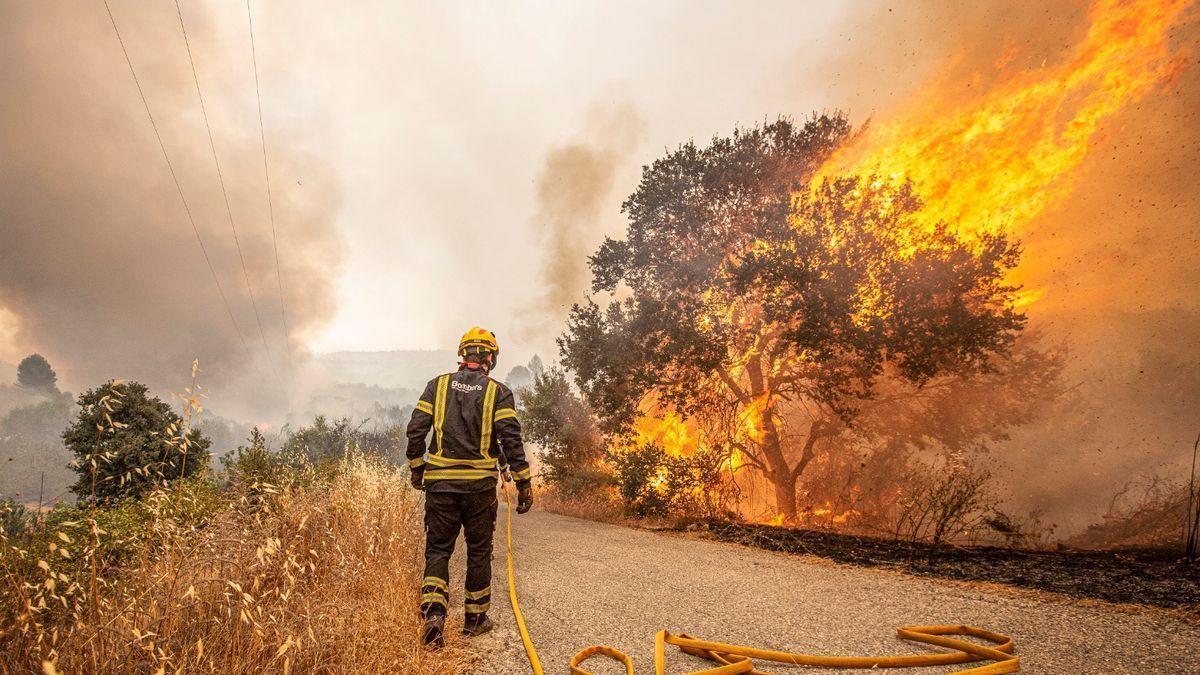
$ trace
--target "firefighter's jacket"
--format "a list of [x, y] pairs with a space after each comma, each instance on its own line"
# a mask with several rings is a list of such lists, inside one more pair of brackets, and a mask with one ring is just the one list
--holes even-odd
[[442, 375], [430, 381], [415, 408], [407, 428], [408, 443], [406, 455], [413, 474], [422, 473], [426, 489], [431, 492], [472, 492], [494, 490], [500, 470], [508, 470], [519, 487], [528, 486], [531, 478], [529, 465], [525, 456], [520, 426], [516, 416], [513, 392], [508, 387], [490, 378], [483, 370], [464, 367], [456, 372]]

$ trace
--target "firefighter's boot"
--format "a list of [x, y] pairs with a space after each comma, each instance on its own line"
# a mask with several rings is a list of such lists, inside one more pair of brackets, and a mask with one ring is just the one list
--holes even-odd
[[423, 644], [431, 649], [436, 650], [441, 649], [444, 645], [444, 632], [446, 616], [443, 614], [435, 614], [427, 617], [424, 623], [422, 637]]
[[463, 635], [470, 637], [476, 637], [491, 631], [495, 625], [491, 619], [487, 617], [486, 612], [481, 614], [470, 614], [466, 616], [463, 629]]

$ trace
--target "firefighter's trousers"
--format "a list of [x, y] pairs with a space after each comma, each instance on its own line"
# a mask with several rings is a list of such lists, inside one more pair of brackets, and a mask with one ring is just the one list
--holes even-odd
[[445, 615], [449, 602], [449, 564], [460, 529], [464, 531], [467, 548], [467, 568], [464, 599], [465, 612], [468, 616], [485, 613], [490, 605], [491, 566], [493, 547], [493, 537], [497, 511], [497, 493], [493, 490], [467, 493], [441, 492], [427, 492], [425, 516], [426, 543], [421, 612], [423, 617], [439, 614]]

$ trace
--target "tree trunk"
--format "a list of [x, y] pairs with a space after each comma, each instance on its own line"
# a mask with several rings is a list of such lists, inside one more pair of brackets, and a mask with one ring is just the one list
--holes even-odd
[[773, 471], [769, 476], [775, 491], [775, 498], [777, 511], [781, 515], [784, 524], [792, 525], [796, 524], [798, 515], [797, 511], [796, 494], [797, 477], [791, 471], [784, 467], [782, 471]]
[[815, 444], [821, 436], [822, 428], [819, 423], [814, 423], [810, 426], [808, 435], [801, 449], [801, 456], [794, 466], [790, 466], [782, 445], [774, 410], [770, 408], [763, 414], [764, 434], [763, 450], [769, 469], [767, 476], [775, 490], [776, 508], [786, 524], [792, 525], [797, 523], [796, 488], [800, 477], [815, 455]]
[[781, 515], [785, 524], [794, 525], [797, 519], [796, 488], [798, 475], [789, 465], [783, 448], [773, 405], [767, 407], [763, 412], [761, 421], [764, 433], [762, 445], [768, 469], [767, 476], [774, 488], [777, 514]]

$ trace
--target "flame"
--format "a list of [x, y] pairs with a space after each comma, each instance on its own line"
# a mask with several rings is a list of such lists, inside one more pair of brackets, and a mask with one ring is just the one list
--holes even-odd
[[[1170, 45], [1172, 29], [1194, 19], [1190, 0], [1096, 0], [1090, 8], [1087, 34], [1059, 62], [1024, 71], [1005, 72], [1020, 54], [1013, 47], [994, 60], [1001, 79], [983, 93], [962, 101], [959, 86], [931, 87], [890, 121], [872, 127], [834, 155], [818, 170], [813, 185], [842, 174], [875, 175], [875, 183], [862, 189], [876, 189], [894, 181], [909, 180], [924, 202], [915, 230], [932, 230], [941, 222], [951, 223], [967, 239], [994, 233], [1022, 236], [1031, 230], [1040, 216], [1053, 210], [1071, 194], [1085, 160], [1095, 150], [1107, 125], [1121, 112], [1170, 82], [1186, 64]], [[672, 455], [691, 455], [704, 439], [686, 420], [651, 405], [634, 426], [640, 444], [655, 443]], [[763, 416], [772, 403], [769, 392], [744, 405], [735, 423], [743, 439], [760, 445], [765, 439]], [[829, 503], [799, 513], [794, 525], [843, 525], [864, 514], [851, 508], [838, 511]], [[729, 320], [750, 325], [761, 318], [761, 309], [751, 302], [729, 306]], [[1046, 288], [1024, 288], [1012, 299], [1017, 309], [1031, 306], [1046, 295]], [[783, 515], [774, 511], [750, 518], [764, 524], [783, 525]], [[1025, 260], [1010, 280], [1019, 286], [1037, 261]], [[739, 451], [729, 459], [730, 475], [747, 464]], [[751, 248], [769, 245], [757, 240]], [[730, 364], [736, 377], [739, 363]]]
[[[799, 511], [794, 525], [803, 526], [807, 525], [812, 526], [844, 525], [854, 518], [863, 514], [859, 511], [851, 507], [836, 513], [832, 504], [826, 501], [825, 506]], [[779, 513], [774, 513], [769, 516], [760, 518], [757, 523], [782, 527], [785, 523], [783, 515]]]
[[677, 413], [659, 410], [656, 406], [647, 405], [642, 408], [642, 413], [633, 426], [634, 435], [633, 444], [637, 447], [656, 445], [672, 456], [690, 456], [700, 442], [698, 431]]
[[[861, 139], [833, 155], [818, 172], [819, 178], [846, 173], [873, 173], [887, 180], [910, 179], [926, 203], [918, 222], [929, 229], [940, 221], [954, 223], [967, 236], [999, 231], [1021, 233], [1042, 213], [1060, 203], [1071, 191], [1079, 167], [1092, 149], [1104, 122], [1171, 79], [1181, 70], [1184, 61], [1170, 53], [1170, 29], [1184, 22], [1189, 0], [1098, 0], [1089, 11], [1090, 29], [1063, 63], [1013, 75], [976, 99], [963, 104], [936, 93], [923, 98], [892, 122], [872, 127]], [[1009, 52], [997, 63], [1006, 64], [1014, 57]]]
[[742, 430], [746, 437], [755, 443], [762, 443], [765, 436], [763, 420], [763, 414], [769, 405], [770, 393], [768, 392], [757, 397], [740, 411], [739, 415], [742, 425]]

